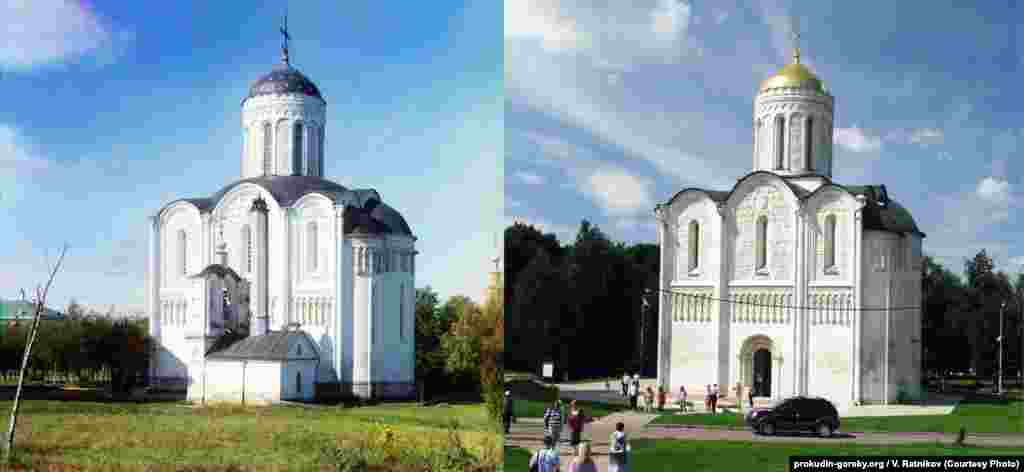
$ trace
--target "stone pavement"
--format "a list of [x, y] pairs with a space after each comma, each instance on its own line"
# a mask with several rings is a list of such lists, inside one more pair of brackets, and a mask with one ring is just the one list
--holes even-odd
[[[629, 412], [612, 414], [589, 423], [585, 425], [581, 439], [585, 441], [590, 441], [592, 456], [599, 470], [606, 470], [608, 463], [608, 457], [610, 437], [615, 428], [616, 423], [623, 422], [628, 439], [642, 434], [646, 425], [658, 415]], [[544, 433], [543, 420], [534, 418], [523, 418], [513, 425], [510, 433], [505, 435], [505, 442], [507, 446], [521, 447], [533, 453], [542, 447]], [[567, 424], [563, 429], [563, 436], [559, 448], [564, 471], [568, 470], [567, 465], [576, 453], [569, 444], [569, 432]]]

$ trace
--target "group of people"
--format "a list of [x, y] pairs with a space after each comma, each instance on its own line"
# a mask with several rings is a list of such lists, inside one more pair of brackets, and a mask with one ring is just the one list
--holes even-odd
[[707, 384], [707, 393], [705, 399], [705, 406], [707, 411], [709, 411], [713, 414], [717, 414], [717, 408], [720, 392], [718, 384]]
[[623, 376], [621, 383], [622, 391], [622, 396], [629, 398], [630, 409], [648, 412], [652, 412], [655, 408], [659, 411], [663, 410], [667, 399], [667, 391], [661, 386], [659, 386], [656, 394], [653, 387], [649, 386], [641, 390], [639, 375], [635, 373], [632, 377], [627, 374]]
[[[620, 422], [616, 424], [616, 429], [611, 435], [610, 440], [608, 472], [627, 472], [628, 457], [630, 450], [625, 431], [625, 424]], [[562, 472], [557, 443], [553, 436], [545, 435], [543, 448], [537, 451], [530, 459], [529, 466], [531, 471], [544, 472]], [[590, 442], [578, 442], [575, 449], [577, 454], [569, 463], [568, 472], [598, 472], [596, 464], [591, 456]]]
[[582, 434], [587, 418], [583, 409], [577, 406], [576, 400], [572, 400], [569, 404], [568, 413], [561, 399], [556, 399], [553, 405], [549, 406], [545, 411], [543, 418], [546, 438], [551, 437], [555, 447], [561, 442], [563, 427], [568, 424], [570, 433], [570, 443], [575, 449], [581, 442]]

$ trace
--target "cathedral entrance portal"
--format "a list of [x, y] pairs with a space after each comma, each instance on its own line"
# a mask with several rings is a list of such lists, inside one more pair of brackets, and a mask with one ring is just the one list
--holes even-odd
[[754, 395], [761, 397], [771, 397], [771, 352], [767, 349], [762, 348], [757, 350], [754, 354], [753, 359], [753, 379]]
[[745, 392], [753, 391], [753, 397], [774, 397], [781, 369], [781, 358], [771, 338], [764, 335], [755, 335], [746, 339], [741, 345], [737, 359], [738, 380], [742, 385]]

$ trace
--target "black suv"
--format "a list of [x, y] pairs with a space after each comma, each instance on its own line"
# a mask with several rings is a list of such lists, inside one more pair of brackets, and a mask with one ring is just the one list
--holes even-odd
[[748, 412], [745, 418], [747, 424], [756, 434], [773, 435], [778, 431], [807, 431], [814, 432], [823, 437], [830, 437], [840, 426], [838, 411], [831, 402], [824, 398], [792, 397], [779, 401], [769, 408], [757, 408]]

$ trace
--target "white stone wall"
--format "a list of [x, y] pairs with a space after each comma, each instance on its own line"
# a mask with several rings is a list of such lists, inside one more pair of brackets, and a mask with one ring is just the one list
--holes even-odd
[[[754, 120], [755, 138], [755, 170], [764, 170], [786, 175], [802, 174], [808, 170], [831, 178], [832, 133], [833, 125], [833, 97], [806, 90], [789, 89], [772, 91], [759, 94], [755, 100]], [[806, 121], [809, 117], [812, 121], [813, 140], [809, 166], [804, 167], [807, 160], [804, 137]], [[779, 143], [775, 126], [777, 117], [782, 117], [784, 121], [783, 140]], [[780, 170], [777, 165], [777, 153], [780, 146], [783, 150], [783, 164]]]
[[[730, 224], [729, 235], [732, 266], [730, 281], [748, 281], [753, 283], [767, 281], [791, 282], [794, 278], [793, 265], [793, 256], [795, 252], [796, 219], [795, 215], [797, 204], [790, 190], [776, 177], [761, 174], [744, 181], [729, 199]], [[764, 271], [756, 269], [756, 224], [760, 216], [766, 216], [768, 220], [767, 245], [767, 267]]]
[[[314, 398], [314, 381], [317, 373], [315, 361], [303, 360], [295, 360], [286, 362], [280, 372], [281, 397], [286, 400], [305, 401], [312, 401]], [[296, 387], [299, 381], [301, 381], [301, 389]]]
[[[714, 323], [719, 317], [717, 311], [717, 304], [705, 298], [715, 296], [715, 289], [708, 287], [676, 287], [670, 296], [672, 340], [669, 379], [669, 386], [672, 392], [677, 392], [681, 384], [688, 385], [701, 382], [714, 383], [718, 370], [718, 337], [710, 334], [717, 332]], [[694, 297], [705, 297], [703, 300]]]
[[268, 123], [273, 127], [271, 133], [273, 156], [271, 173], [277, 175], [292, 175], [299, 172], [293, 169], [292, 150], [294, 144], [293, 127], [296, 122], [303, 124], [303, 167], [301, 175], [319, 175], [319, 165], [309, 166], [311, 152], [314, 163], [319, 163], [323, 157], [323, 149], [320, 145], [320, 138], [313, 138], [324, 129], [326, 104], [320, 99], [300, 94], [287, 95], [265, 95], [249, 98], [243, 104], [242, 118], [243, 134], [246, 140], [243, 152], [243, 178], [257, 177], [263, 174], [264, 142], [263, 124]]
[[[669, 226], [674, 229], [675, 237], [674, 241], [675, 265], [674, 281], [702, 282], [708, 283], [719, 279], [721, 218], [714, 202], [701, 193], [694, 192], [680, 198], [673, 206], [674, 225]], [[698, 243], [698, 261], [696, 269], [690, 270], [690, 240], [691, 222], [697, 222], [700, 235]]]
[[854, 312], [853, 293], [849, 288], [820, 288], [811, 290], [808, 306], [809, 325], [809, 347], [808, 391], [831, 400], [840, 408], [848, 406], [852, 400], [851, 395], [851, 383], [853, 379], [852, 361]]
[[[859, 203], [844, 191], [832, 188], [823, 190], [810, 201], [806, 203], [808, 213], [814, 216], [811, 229], [815, 236], [810, 242], [814, 245], [810, 261], [813, 265], [810, 271], [809, 283], [813, 285], [818, 284], [839, 285], [848, 287], [854, 285], [854, 262], [856, 243], [856, 222], [854, 216]], [[825, 266], [826, 246], [826, 220], [830, 215], [835, 217], [836, 224], [835, 259], [836, 267], [830, 268]]]

